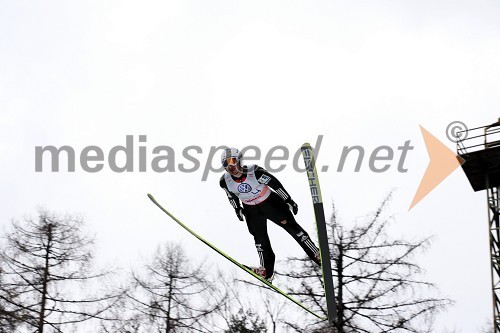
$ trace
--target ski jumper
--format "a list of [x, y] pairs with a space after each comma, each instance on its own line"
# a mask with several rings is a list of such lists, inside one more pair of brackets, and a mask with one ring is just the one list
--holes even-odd
[[220, 179], [220, 186], [224, 189], [233, 208], [238, 212], [241, 208], [240, 200], [243, 206], [243, 211], [249, 232], [253, 235], [256, 247], [260, 260], [260, 265], [266, 269], [266, 278], [271, 277], [274, 272], [275, 257], [267, 231], [267, 220], [269, 219], [287, 231], [297, 242], [311, 259], [318, 263], [319, 250], [314, 244], [307, 233], [296, 221], [286, 202], [293, 202], [288, 193], [278, 179], [262, 168], [256, 165], [242, 167], [243, 175], [237, 179], [226, 172]]

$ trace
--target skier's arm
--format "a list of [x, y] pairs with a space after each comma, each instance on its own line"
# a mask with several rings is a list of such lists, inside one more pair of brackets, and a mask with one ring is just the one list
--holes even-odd
[[235, 210], [235, 212], [237, 216], [240, 221], [244, 221], [244, 214], [243, 209], [240, 204], [239, 198], [233, 193], [228, 190], [226, 183], [223, 177], [220, 180], [220, 187], [225, 190], [227, 196], [230, 203]]
[[298, 210], [298, 206], [291, 198], [291, 197], [279, 180], [262, 167], [256, 166], [255, 175], [259, 183], [266, 184], [272, 189], [283, 199], [285, 203], [287, 203], [294, 214], [296, 215]]

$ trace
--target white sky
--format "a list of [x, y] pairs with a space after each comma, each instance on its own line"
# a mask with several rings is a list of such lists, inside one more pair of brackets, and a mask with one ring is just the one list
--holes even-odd
[[[211, 174], [206, 182], [201, 182], [202, 171], [162, 173], [112, 173], [105, 165], [105, 171], [93, 174], [83, 172], [77, 163], [76, 173], [34, 173], [34, 146], [72, 145], [78, 153], [85, 146], [98, 145], [107, 153], [113, 146], [125, 144], [125, 135], [148, 135], [148, 152], [160, 144], [175, 148], [179, 162], [185, 162], [180, 153], [185, 146], [196, 145], [203, 147], [202, 162], [211, 145], [258, 146], [265, 152], [274, 145], [284, 145], [294, 152], [305, 141], [315, 142], [318, 135], [325, 135], [318, 163], [331, 168], [320, 176], [327, 217], [331, 212], [329, 202], [334, 199], [346, 225], [374, 209], [390, 190], [397, 189], [391, 208], [396, 217], [394, 232], [409, 238], [436, 235], [435, 242], [420, 262], [427, 271], [426, 279], [437, 283], [443, 294], [456, 300], [456, 305], [438, 319], [438, 327], [459, 332], [478, 332], [492, 315], [486, 193], [474, 193], [461, 169], [456, 171], [410, 212], [406, 211], [429, 161], [419, 129], [420, 124], [454, 150], [454, 145], [445, 138], [446, 125], [458, 119], [473, 127], [490, 124], [499, 118], [500, 50], [500, 5], [494, 1], [173, 1], [144, 2], [118, 1], [70, 2], [39, 2], [17, 1], [0, 4], [0, 153], [1, 225], [7, 225], [11, 219], [33, 214], [39, 205], [58, 212], [81, 213], [98, 236], [100, 260], [123, 266], [134, 265], [150, 255], [161, 242], [179, 239], [194, 259], [207, 259], [225, 270], [233, 267], [169, 220], [145, 196], [149, 191], [174, 214], [219, 247], [245, 263], [258, 263], [252, 239], [243, 223], [239, 223], [218, 184], [219, 174]], [[396, 172], [396, 161], [388, 172], [377, 174], [370, 171], [366, 159], [360, 172], [335, 172], [342, 146], [362, 145], [369, 152], [381, 144], [395, 148], [409, 139], [415, 148], [406, 159], [407, 174]], [[313, 214], [305, 175], [294, 172], [290, 166], [277, 175], [299, 205], [298, 221], [312, 234], [314, 230]], [[283, 231], [271, 227], [270, 234], [278, 259], [303, 253]]]

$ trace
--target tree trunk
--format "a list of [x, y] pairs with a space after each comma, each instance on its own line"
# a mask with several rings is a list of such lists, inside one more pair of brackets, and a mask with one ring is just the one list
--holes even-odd
[[49, 271], [49, 258], [51, 249], [52, 235], [52, 226], [49, 222], [48, 226], [47, 235], [48, 236], [47, 243], [45, 250], [46, 251], [45, 256], [45, 260], [44, 273], [42, 283], [42, 293], [40, 314], [39, 318], [38, 331], [39, 333], [43, 333], [44, 329], [45, 313], [47, 290]]
[[172, 304], [171, 306], [172, 301], [173, 285], [173, 279], [170, 279], [169, 289], [168, 294], [168, 301], [167, 318], [166, 333], [170, 333], [172, 329], [171, 324], [171, 310]]
[[342, 239], [340, 239], [338, 249], [339, 247], [339, 253], [337, 262], [338, 284], [337, 310], [337, 320], [336, 324], [338, 333], [345, 333], [344, 328], [344, 317], [343, 294], [343, 254]]

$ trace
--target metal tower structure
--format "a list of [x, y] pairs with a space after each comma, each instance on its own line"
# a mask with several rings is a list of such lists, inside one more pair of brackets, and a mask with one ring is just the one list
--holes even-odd
[[457, 141], [457, 152], [465, 161], [462, 167], [472, 186], [475, 191], [479, 191], [486, 190], [487, 196], [488, 220], [490, 251], [491, 275], [493, 310], [493, 332], [500, 333], [500, 218], [499, 220], [500, 208], [499, 192], [500, 186], [500, 118], [499, 121], [490, 125], [475, 128], [468, 130], [460, 131], [456, 133]]

